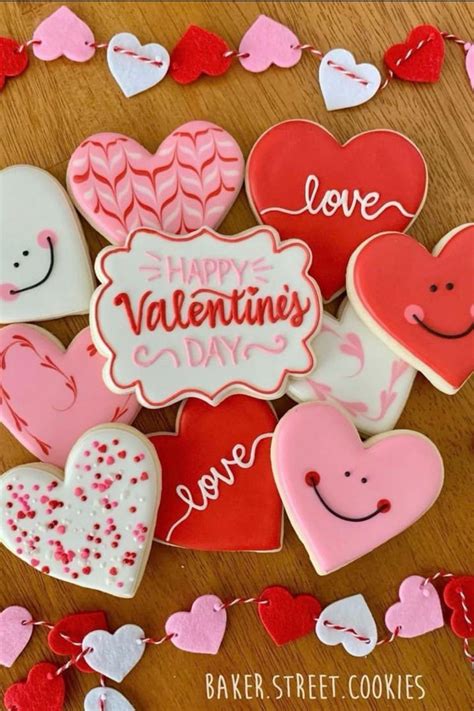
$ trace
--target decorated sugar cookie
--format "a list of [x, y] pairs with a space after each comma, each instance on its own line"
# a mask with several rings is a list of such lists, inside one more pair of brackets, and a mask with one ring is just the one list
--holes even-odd
[[311, 273], [319, 283], [324, 298], [327, 302], [345, 289], [345, 272], [350, 255], [361, 242], [374, 233], [390, 229], [404, 231], [415, 219], [424, 204], [427, 187], [427, 168], [421, 152], [407, 137], [390, 130], [374, 130], [357, 135], [342, 145], [323, 127], [310, 121], [297, 119], [283, 122], [268, 129], [256, 142], [249, 156], [246, 171], [246, 191], [258, 221], [276, 228], [282, 238], [300, 238], [308, 244], [314, 254]]
[[231, 394], [243, 393], [264, 399], [274, 398], [285, 392], [288, 374], [305, 374], [313, 368], [314, 361], [309, 342], [318, 329], [321, 312], [319, 291], [316, 283], [307, 275], [312, 255], [306, 245], [293, 239], [280, 244], [277, 233], [270, 228], [257, 227], [235, 236], [220, 235], [206, 227], [183, 237], [143, 228], [129, 235], [125, 248], [109, 247], [99, 253], [95, 268], [102, 285], [95, 293], [91, 307], [92, 335], [97, 348], [108, 360], [103, 374], [108, 387], [118, 393], [134, 392], [145, 407], [162, 407], [192, 395], [215, 404]]
[[158, 433], [150, 436], [162, 465], [163, 479], [162, 503], [155, 530], [155, 538], [163, 543], [201, 550], [239, 550], [272, 551], [281, 549], [282, 527], [282, 504], [273, 479], [270, 457], [270, 442], [277, 419], [270, 405], [265, 402], [242, 395], [235, 395], [215, 407], [194, 398], [184, 401], [177, 415], [176, 433]]
[[341, 407], [351, 418], [359, 430], [368, 434], [378, 434], [394, 427], [410, 394], [416, 370], [395, 355], [384, 342], [373, 334], [358, 317], [347, 299], [341, 306], [337, 319], [328, 313], [324, 312], [321, 330], [313, 342], [317, 364], [315, 369], [304, 378], [290, 378], [287, 394], [295, 400], [301, 402], [312, 400], [333, 402]]
[[165, 230], [174, 234], [184, 234], [203, 226], [218, 227], [237, 197], [243, 181], [244, 160], [241, 150], [232, 136], [221, 127], [206, 121], [192, 121], [177, 128], [165, 139], [153, 155], [135, 140], [117, 133], [98, 133], [84, 140], [72, 155], [68, 165], [67, 176], [68, 190], [77, 208], [96, 230], [113, 244], [123, 244], [131, 231], [139, 227], [151, 227]]
[[89, 328], [83, 329], [73, 340], [67, 349], [47, 331], [38, 327], [25, 324], [19, 324], [0, 328], [0, 366], [1, 370], [0, 401], [0, 420], [21, 443], [40, 460], [60, 467], [64, 466], [70, 449], [78, 437], [91, 427], [106, 422], [121, 422], [127, 424], [133, 422], [140, 408], [134, 394], [118, 395], [107, 388], [102, 377], [104, 361], [93, 345]]
[[54, 177], [42, 169], [28, 165], [15, 165], [0, 171], [0, 323], [8, 323], [52, 319], [67, 315], [87, 313], [94, 284], [90, 259], [80, 223], [64, 189]]
[[437, 499], [443, 485], [443, 462], [435, 445], [424, 435], [408, 430], [395, 430], [361, 441], [354, 425], [342, 411], [332, 405], [319, 403], [306, 403], [291, 409], [278, 423], [272, 443], [272, 462], [275, 479], [289, 519], [303, 542], [318, 573], [322, 575], [332, 572], [369, 552], [407, 528], [423, 515]]
[[454, 394], [474, 371], [474, 224], [465, 224], [454, 229], [439, 241], [431, 255], [423, 245], [407, 235], [396, 233], [383, 233], [368, 240], [352, 255], [348, 270], [348, 295], [355, 310], [368, 327], [402, 358], [424, 374], [435, 387], [448, 394]]
[[133, 428], [123, 425], [105, 425], [89, 429], [73, 446], [67, 461], [63, 480], [61, 471], [54, 467], [37, 463], [21, 465], [9, 470], [0, 479], [0, 540], [8, 550], [40, 572], [83, 587], [95, 589], [120, 597], [133, 597], [142, 577], [151, 545], [156, 514], [161, 494], [161, 468], [154, 449], [146, 438]]

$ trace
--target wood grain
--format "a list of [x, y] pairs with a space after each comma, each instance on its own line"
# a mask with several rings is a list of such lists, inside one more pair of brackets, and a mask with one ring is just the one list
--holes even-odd
[[[312, 56], [304, 56], [298, 66], [290, 70], [272, 69], [261, 75], [246, 73], [237, 62], [227, 76], [181, 87], [168, 78], [156, 88], [127, 101], [108, 73], [103, 52], [82, 66], [62, 59], [49, 64], [34, 59], [24, 77], [9, 82], [0, 99], [2, 116], [1, 166], [26, 162], [46, 168], [63, 182], [68, 157], [83, 138], [97, 131], [116, 131], [129, 134], [152, 151], [175, 126], [195, 118], [211, 120], [231, 131], [247, 154], [258, 135], [272, 124], [299, 116], [321, 122], [343, 142], [362, 130], [390, 127], [408, 135], [424, 153], [429, 167], [430, 186], [425, 207], [410, 232], [431, 248], [446, 231], [472, 217], [472, 101], [459, 46], [449, 45], [441, 81], [434, 85], [409, 85], [396, 81], [382, 94], [363, 107], [331, 114], [325, 110], [315, 77], [317, 66]], [[285, 584], [295, 591], [314, 592], [324, 604], [356, 592], [364, 593], [383, 635], [383, 612], [396, 598], [399, 581], [411, 573], [430, 573], [442, 567], [456, 571], [467, 571], [473, 463], [472, 416], [473, 388], [468, 386], [451, 398], [440, 393], [419, 375], [399, 426], [421, 430], [438, 444], [446, 463], [446, 483], [440, 499], [428, 514], [405, 533], [345, 569], [320, 579], [290, 526], [286, 525], [284, 548], [279, 554], [207, 554], [154, 545], [143, 582], [134, 600], [120, 600], [46, 578], [1, 549], [0, 605], [24, 604], [37, 616], [57, 619], [66, 613], [83, 609], [106, 609], [112, 628], [131, 621], [158, 637], [169, 612], [188, 608], [196, 596], [210, 591], [224, 597], [255, 594], [271, 583]], [[275, 647], [257, 621], [252, 605], [231, 609], [227, 635], [221, 653], [215, 658], [186, 654], [169, 644], [150, 650], [120, 688], [138, 709], [290, 709], [314, 707], [342, 711], [357, 709], [416, 709], [465, 711], [470, 707], [470, 668], [461, 655], [461, 641], [446, 628], [423, 637], [383, 646], [366, 659], [349, 658], [341, 648], [326, 648], [310, 636], [284, 648]], [[360, 60], [380, 64], [384, 49], [403, 38], [415, 24], [430, 23], [467, 38], [474, 36], [472, 5], [468, 3], [228, 2], [125, 2], [68, 3], [93, 29], [98, 42], [124, 30], [137, 34], [144, 42], [158, 41], [172, 48], [190, 22], [214, 30], [234, 46], [258, 13], [265, 13], [293, 28], [303, 42], [312, 42], [324, 50], [341, 46], [352, 49]], [[346, 687], [350, 675], [393, 675], [395, 694], [399, 675], [423, 675], [424, 700], [349, 699]], [[206, 701], [204, 674], [261, 673], [270, 699]], [[294, 685], [291, 699], [276, 700], [271, 676], [296, 674], [333, 675], [340, 676], [339, 698], [317, 701], [297, 698]], [[0, 4], [0, 34], [27, 40], [38, 23], [55, 9], [56, 3], [13, 2]], [[25, 675], [34, 662], [55, 657], [47, 650], [45, 630], [39, 629], [13, 669], [0, 671], [1, 688]], [[0, 438], [1, 470], [32, 460], [30, 455], [1, 427]], [[72, 671], [67, 674], [68, 711], [79, 711], [85, 693], [98, 679]], [[255, 223], [243, 193], [222, 226], [223, 233], [239, 232]], [[145, 432], [173, 426], [175, 407], [141, 413], [136, 424]], [[67, 344], [88, 321], [84, 316], [48, 322], [45, 327]], [[84, 223], [91, 254], [95, 255], [106, 242]], [[290, 405], [284, 398], [277, 405], [280, 414]]]

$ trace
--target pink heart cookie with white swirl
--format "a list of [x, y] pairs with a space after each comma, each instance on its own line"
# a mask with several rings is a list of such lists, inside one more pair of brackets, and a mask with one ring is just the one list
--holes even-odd
[[71, 156], [67, 171], [68, 190], [77, 208], [96, 230], [113, 244], [123, 244], [130, 232], [139, 227], [150, 227], [164, 230], [173, 234], [185, 234], [203, 226], [218, 227], [238, 196], [243, 180], [244, 160], [241, 150], [234, 138], [221, 127], [206, 121], [192, 121], [177, 128], [165, 139], [154, 154], [150, 153], [134, 139], [115, 133], [98, 133], [84, 140]]
[[18, 466], [5, 473], [0, 480], [0, 540], [8, 550], [39, 571], [61, 580], [121, 597], [133, 597], [143, 574], [151, 546], [155, 519], [161, 495], [161, 467], [154, 449], [146, 437], [133, 428], [123, 425], [101, 425], [86, 432], [73, 446], [68, 458], [63, 479], [62, 472], [54, 467], [36, 463]]
[[378, 547], [417, 521], [437, 499], [443, 484], [443, 463], [437, 447], [425, 435], [409, 430], [395, 430], [378, 435], [362, 442], [354, 425], [336, 406], [318, 403], [307, 403], [291, 409], [279, 422], [272, 442], [272, 462], [275, 479], [287, 513], [296, 531], [303, 542], [318, 573], [322, 575], [335, 571]]

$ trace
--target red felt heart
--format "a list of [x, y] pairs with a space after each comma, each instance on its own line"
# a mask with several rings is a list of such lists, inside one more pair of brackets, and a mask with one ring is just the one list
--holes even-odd
[[[161, 461], [163, 488], [155, 535], [160, 542], [201, 550], [249, 550], [264, 551], [281, 549], [282, 506], [273, 478], [270, 457], [271, 436], [256, 441], [261, 434], [273, 432], [277, 419], [272, 409], [266, 402], [245, 396], [237, 395], [228, 398], [216, 407], [195, 398], [187, 399], [178, 413], [177, 434], [161, 433], [149, 436]], [[223, 462], [240, 458], [243, 466]], [[249, 463], [254, 456], [254, 464]]]
[[54, 664], [42, 662], [31, 667], [26, 682], [17, 682], [8, 687], [4, 695], [4, 704], [6, 709], [14, 711], [62, 711], [65, 697], [65, 684], [63, 676], [55, 676], [57, 668]]
[[260, 599], [268, 602], [258, 605], [258, 611], [261, 622], [270, 636], [277, 645], [283, 645], [315, 631], [315, 621], [321, 611], [321, 604], [314, 596], [307, 594], [302, 594], [294, 596], [283, 586], [270, 586], [261, 593]]
[[443, 595], [446, 605], [453, 610], [450, 620], [450, 624], [453, 631], [456, 635], [464, 639], [474, 638], [474, 576], [462, 576], [451, 579], [444, 589]]
[[429, 25], [421, 25], [414, 28], [408, 36], [406, 42], [394, 45], [386, 50], [384, 57], [387, 67], [399, 78], [407, 81], [420, 82], [436, 82], [439, 78], [443, 62], [445, 47], [443, 37], [437, 28]]
[[427, 169], [422, 155], [410, 140], [394, 131], [374, 130], [356, 136], [342, 146], [323, 126], [304, 120], [294, 120], [281, 123], [271, 128], [258, 139], [251, 152], [247, 164], [246, 186], [249, 199], [259, 221], [277, 228], [282, 238], [296, 237], [306, 242], [314, 253], [310, 272], [318, 281], [325, 299], [329, 300], [345, 288], [345, 271], [350, 256], [357, 246], [372, 234], [387, 230], [404, 231], [415, 218], [423, 205], [427, 184]]
[[5, 37], [0, 37], [0, 89], [2, 89], [5, 83], [6, 77], [14, 77], [19, 75], [25, 71], [28, 65], [28, 55], [27, 50], [19, 51], [20, 45], [14, 39]]
[[[81, 643], [86, 634], [95, 630], [108, 630], [106, 614], [102, 611], [95, 611], [93, 612], [82, 612], [75, 614], [68, 615], [58, 621], [48, 635], [48, 645], [53, 652], [60, 655], [66, 655], [72, 657], [77, 656], [81, 649]], [[92, 670], [83, 657], [74, 664], [81, 672], [92, 672]]]
[[474, 262], [474, 224], [457, 227], [439, 242], [432, 255], [423, 245], [406, 235], [398, 233], [388, 233], [376, 236], [364, 244], [352, 258], [348, 270], [348, 290], [350, 299], [361, 317], [377, 333], [405, 360], [422, 372], [436, 387], [450, 395], [458, 390], [474, 369], [474, 281], [472, 277], [472, 266]]
[[218, 76], [224, 74], [230, 67], [233, 58], [224, 56], [229, 50], [229, 46], [222, 38], [195, 25], [191, 25], [179, 41], [172, 51], [169, 72], [172, 78], [180, 84], [188, 84], [199, 78], [202, 73], [211, 76]]

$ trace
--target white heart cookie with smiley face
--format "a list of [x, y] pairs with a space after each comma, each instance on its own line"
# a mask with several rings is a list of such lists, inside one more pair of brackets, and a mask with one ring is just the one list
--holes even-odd
[[0, 171], [0, 323], [10, 323], [51, 319], [67, 315], [88, 313], [90, 299], [94, 286], [91, 264], [83, 233], [78, 218], [64, 189], [54, 177], [42, 169], [28, 165], [15, 165]]

